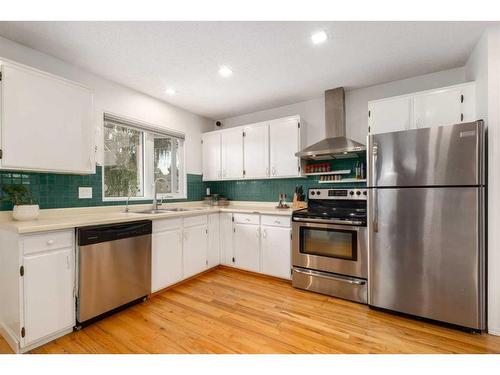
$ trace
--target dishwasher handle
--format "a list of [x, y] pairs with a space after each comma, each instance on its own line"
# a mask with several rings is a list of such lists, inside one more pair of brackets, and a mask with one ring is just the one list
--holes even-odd
[[78, 239], [78, 245], [82, 246], [122, 239], [127, 238], [151, 234], [152, 232], [152, 221], [147, 220], [124, 223], [93, 226], [79, 228], [77, 229]]

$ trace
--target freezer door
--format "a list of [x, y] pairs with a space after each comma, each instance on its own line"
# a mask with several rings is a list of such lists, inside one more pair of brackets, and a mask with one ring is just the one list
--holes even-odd
[[372, 189], [371, 193], [369, 248], [369, 304], [374, 306], [476, 329], [485, 329], [484, 294], [484, 263], [482, 215], [479, 208], [482, 197], [482, 188], [428, 188]]
[[376, 187], [433, 186], [467, 186], [484, 184], [483, 171], [483, 138], [484, 126], [482, 120], [477, 122], [421, 129], [402, 131], [384, 134], [370, 135], [368, 140], [369, 148], [369, 186]]

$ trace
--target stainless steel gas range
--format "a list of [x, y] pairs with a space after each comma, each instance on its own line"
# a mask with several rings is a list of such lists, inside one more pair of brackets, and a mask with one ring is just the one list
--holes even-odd
[[368, 297], [367, 276], [368, 272], [367, 227], [367, 191], [363, 189], [335, 189], [311, 188], [308, 192], [308, 208], [296, 211], [292, 214], [292, 256], [293, 262], [292, 283], [294, 287], [313, 291], [366, 304]]

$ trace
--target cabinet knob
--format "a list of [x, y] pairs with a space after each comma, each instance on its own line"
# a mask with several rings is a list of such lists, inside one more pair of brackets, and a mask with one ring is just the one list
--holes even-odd
[[48, 240], [47, 241], [47, 245], [53, 245], [54, 244], [54, 240], [52, 239]]

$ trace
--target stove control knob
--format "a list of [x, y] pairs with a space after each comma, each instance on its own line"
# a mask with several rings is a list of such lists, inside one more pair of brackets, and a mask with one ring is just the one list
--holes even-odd
[[354, 191], [350, 191], [349, 193], [350, 195], [354, 195]]
[[367, 196], [365, 195], [367, 195], [367, 191], [363, 191], [363, 195]]
[[317, 195], [321, 195], [321, 191], [317, 191], [316, 193]]
[[356, 191], [356, 195], [359, 195], [357, 196], [361, 195], [361, 192], [360, 191]]
[[316, 194], [315, 193], [314, 191], [311, 191], [311, 194], [312, 196]]

